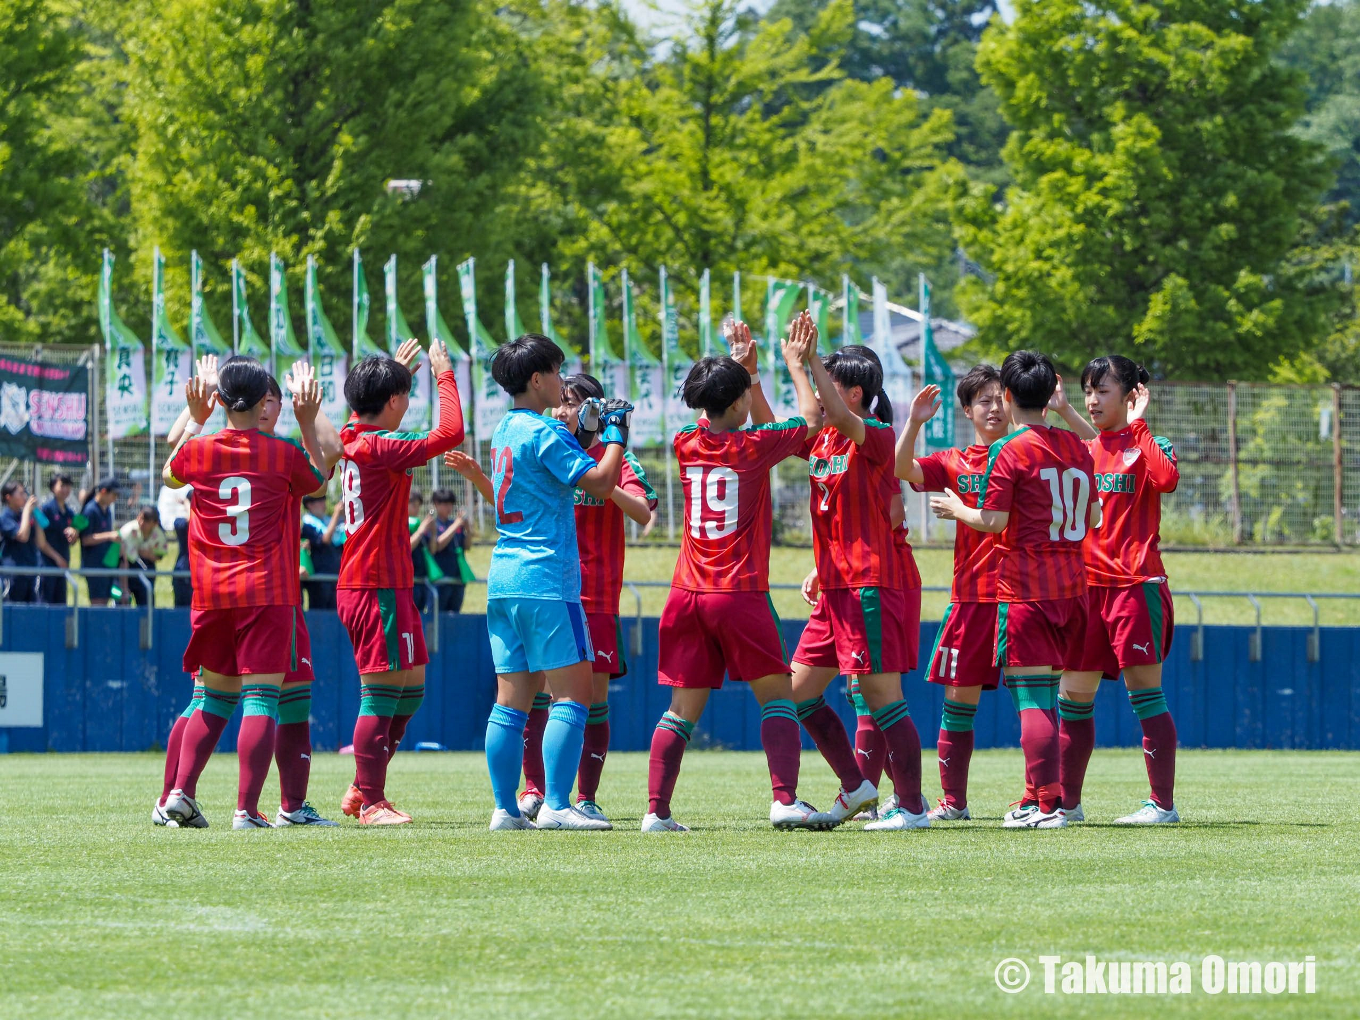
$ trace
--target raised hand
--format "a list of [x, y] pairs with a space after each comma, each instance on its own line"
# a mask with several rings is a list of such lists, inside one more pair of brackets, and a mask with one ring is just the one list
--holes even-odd
[[1143, 420], [1150, 402], [1150, 392], [1145, 384], [1140, 383], [1129, 395], [1130, 403], [1130, 410], [1128, 416], [1128, 421]]
[[1048, 410], [1061, 415], [1070, 407], [1070, 402], [1065, 392], [1062, 377], [1061, 375], [1056, 375], [1056, 384], [1055, 389], [1048, 403]]
[[394, 359], [414, 373], [418, 365], [421, 350], [419, 342], [416, 338], [409, 338], [400, 345]]
[[450, 450], [444, 454], [443, 461], [446, 466], [451, 468], [465, 478], [475, 477], [479, 473], [483, 473], [477, 461], [466, 453], [456, 450]]
[[816, 328], [809, 313], [805, 311], [794, 318], [790, 324], [787, 337], [782, 339], [781, 344], [786, 363], [791, 366], [807, 362], [816, 350], [817, 334]]
[[301, 424], [309, 424], [315, 421], [321, 405], [321, 390], [311, 366], [305, 362], [296, 362], [287, 380], [289, 389], [293, 396], [293, 405], [296, 418]]
[[197, 374], [204, 379], [210, 389], [216, 389], [218, 382], [218, 370], [219, 364], [217, 356], [212, 354], [208, 354], [197, 358]]
[[285, 377], [285, 385], [289, 393], [295, 396], [305, 391], [307, 383], [315, 380], [315, 371], [308, 361], [300, 360], [293, 363], [289, 372]]
[[745, 322], [737, 320], [731, 324], [731, 332], [725, 334], [731, 357], [752, 375], [757, 374], [759, 367], [759, 351], [757, 342], [753, 338], [749, 327]]
[[626, 445], [634, 406], [627, 401], [620, 398], [610, 398], [604, 402], [600, 415], [600, 438], [603, 443], [608, 444]]
[[217, 397], [216, 386], [209, 388], [202, 376], [194, 376], [187, 381], [185, 389], [186, 399], [192, 419], [200, 425], [204, 424], [210, 416]]
[[942, 402], [940, 398], [941, 390], [939, 386], [931, 384], [924, 387], [916, 394], [912, 402], [909, 413], [909, 420], [919, 424], [930, 420], [939, 409]]
[[444, 372], [452, 371], [452, 361], [446, 345], [441, 340], [432, 340], [429, 351], [431, 372], [436, 378]]

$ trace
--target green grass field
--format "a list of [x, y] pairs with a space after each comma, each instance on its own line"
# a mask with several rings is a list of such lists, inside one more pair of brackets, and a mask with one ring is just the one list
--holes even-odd
[[[155, 830], [148, 817], [162, 762], [153, 755], [0, 756], [0, 1018], [192, 1017], [799, 1017], [1230, 1016], [1353, 1017], [1360, 1013], [1360, 754], [1181, 751], [1177, 798], [1186, 822], [1176, 829], [1127, 830], [1096, 823], [1137, 805], [1145, 786], [1137, 750], [1097, 751], [1084, 800], [1091, 823], [1050, 832], [1001, 830], [998, 819], [1020, 783], [1019, 752], [986, 751], [975, 756], [971, 800], [977, 822], [908, 833], [775, 833], [762, 820], [770, 795], [761, 755], [699, 751], [688, 756], [673, 808], [695, 831], [685, 836], [644, 836], [635, 830], [644, 802], [646, 755], [611, 755], [599, 799], [621, 824], [615, 833], [486, 833], [491, 800], [481, 757], [474, 754], [401, 755], [393, 764], [392, 795], [419, 820], [406, 828], [231, 832], [236, 759], [226, 755], [211, 762], [199, 792], [213, 829]], [[1037, 957], [1044, 953], [1080, 960], [1088, 951], [1108, 960], [1191, 961], [1194, 992], [1177, 996], [1045, 995]], [[1210, 953], [1237, 960], [1317, 960], [1316, 995], [1213, 996], [1200, 989], [1199, 960]], [[324, 754], [313, 767], [313, 801], [332, 812], [350, 774], [351, 760]], [[1035, 983], [1017, 996], [997, 991], [993, 969], [1006, 956], [1028, 961]], [[803, 793], [823, 803], [834, 781], [818, 757], [804, 756]], [[927, 789], [934, 791], [935, 760], [926, 754]]]

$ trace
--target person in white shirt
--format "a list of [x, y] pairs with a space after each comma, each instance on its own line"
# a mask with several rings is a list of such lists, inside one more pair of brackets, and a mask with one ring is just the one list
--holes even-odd
[[[160, 514], [157, 507], [149, 504], [143, 506], [136, 517], [118, 528], [122, 550], [123, 565], [153, 572], [166, 549], [166, 536], [160, 525]], [[128, 578], [124, 586], [125, 594], [130, 594], [137, 605], [145, 605], [150, 594], [154, 606], [154, 578], [148, 574]], [[143, 584], [142, 577], [147, 583]]]

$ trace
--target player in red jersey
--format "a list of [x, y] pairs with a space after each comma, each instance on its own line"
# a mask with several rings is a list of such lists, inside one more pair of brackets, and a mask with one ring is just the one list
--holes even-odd
[[[204, 824], [195, 797], [197, 781], [238, 701], [243, 702], [244, 716], [238, 740], [240, 779], [233, 829], [270, 827], [258, 809], [258, 800], [274, 751], [279, 688], [290, 663], [293, 646], [295, 609], [300, 597], [298, 502], [321, 483], [324, 458], [316, 441], [315, 421], [321, 397], [313, 379], [293, 401], [305, 448], [261, 432], [258, 425], [269, 394], [269, 375], [255, 359], [235, 357], [222, 364], [215, 394], [198, 375], [185, 387], [193, 422], [165, 462], [162, 479], [171, 489], [193, 484], [195, 497], [189, 532], [191, 571], [193, 575], [192, 632], [183, 658], [186, 672], [198, 670], [204, 697], [183, 730], [175, 785], [162, 808], [168, 819], [183, 827]], [[227, 409], [228, 429], [210, 436], [197, 436], [217, 400]]]
[[[774, 796], [769, 819], [778, 828], [825, 828], [831, 820], [796, 797], [800, 747], [789, 667], [780, 625], [768, 592], [769, 551], [773, 540], [769, 469], [795, 454], [820, 430], [820, 412], [805, 365], [815, 354], [816, 330], [806, 312], [792, 323], [782, 351], [804, 416], [776, 423], [755, 374], [757, 351], [744, 324], [736, 323], [730, 340], [734, 357], [704, 357], [691, 368], [681, 391], [687, 405], [702, 412], [699, 421], [678, 431], [672, 443], [680, 466], [686, 512], [681, 549], [659, 630], [659, 680], [672, 688], [671, 705], [653, 732], [649, 771], [649, 807], [641, 825], [644, 832], [685, 831], [671, 816], [670, 802], [685, 748], [713, 690], [722, 687], [724, 675], [748, 684], [762, 707], [761, 735], [770, 769]], [[813, 372], [826, 375], [819, 363]]]
[[994, 663], [1002, 668], [1020, 718], [1022, 747], [1026, 758], [1027, 784], [1035, 793], [1006, 815], [1005, 827], [1064, 828], [1058, 773], [1059, 752], [1055, 699], [1061, 666], [1085, 637], [1086, 581], [1081, 544], [1089, 528], [1100, 524], [1100, 505], [1093, 492], [1093, 467], [1090, 453], [1078, 434], [1047, 425], [1046, 412], [1058, 378], [1047, 356], [1023, 350], [1006, 357], [1000, 371], [1004, 405], [1017, 430], [992, 444], [976, 504], [970, 507], [952, 488], [930, 500], [937, 515], [997, 535], [997, 620]]
[[867, 827], [874, 830], [921, 828], [929, 825], [920, 791], [920, 741], [902, 694], [901, 674], [915, 668], [914, 653], [899, 622], [908, 615], [901, 556], [895, 544], [889, 502], [883, 496], [894, 475], [895, 439], [891, 426], [870, 417], [869, 405], [884, 400], [881, 370], [874, 361], [857, 352], [837, 351], [825, 360], [825, 379], [818, 379], [818, 393], [827, 424], [802, 450], [809, 463], [811, 520], [820, 596], [793, 657], [793, 688], [800, 719], [842, 784], [828, 813], [836, 825], [877, 803], [876, 787], [864, 777], [841, 721], [822, 694], [838, 672], [854, 679], [889, 748], [888, 769], [899, 792], [899, 804]]
[[1173, 603], [1158, 546], [1161, 495], [1175, 490], [1180, 479], [1174, 450], [1169, 440], [1154, 436], [1144, 420], [1149, 401], [1147, 372], [1130, 360], [1118, 355], [1094, 359], [1083, 371], [1081, 382], [1088, 414], [1099, 430], [1087, 441], [1094, 460], [1096, 485], [1104, 514], [1101, 527], [1087, 535], [1083, 548], [1089, 587], [1085, 644], [1066, 663], [1058, 695], [1063, 803], [1069, 820], [1084, 820], [1080, 791], [1094, 742], [1094, 700], [1102, 677], [1116, 681], [1122, 671], [1129, 697], [1142, 726], [1144, 758], [1152, 793], [1139, 810], [1115, 820], [1119, 824], [1166, 824], [1180, 821], [1173, 800], [1177, 732], [1162, 689], [1162, 664], [1172, 645]]
[[[932, 821], [950, 821], [971, 818], [967, 803], [967, 781], [973, 746], [973, 724], [982, 690], [996, 690], [1000, 673], [992, 653], [997, 615], [995, 535], [958, 525], [955, 537], [951, 598], [939, 627], [928, 664], [927, 681], [945, 686], [945, 698], [937, 746], [942, 797], [929, 814]], [[927, 386], [913, 400], [908, 423], [897, 445], [896, 473], [917, 491], [940, 492], [950, 490], [975, 501], [985, 474], [989, 448], [1006, 435], [1009, 423], [1003, 402], [999, 371], [993, 365], [979, 364], [959, 380], [955, 396], [973, 427], [975, 443], [964, 449], [948, 449], [919, 458], [913, 456], [920, 427], [939, 410], [939, 387]]]
[[343, 429], [342, 494], [347, 534], [337, 589], [337, 609], [352, 642], [361, 679], [360, 706], [353, 742], [357, 777], [342, 801], [342, 810], [365, 824], [389, 825], [410, 822], [410, 816], [396, 810], [386, 798], [385, 784], [389, 760], [423, 698], [427, 655], [420, 618], [411, 595], [414, 582], [407, 517], [412, 470], [458, 445], [464, 437], [463, 415], [450, 358], [442, 341], [431, 341], [429, 356], [439, 393], [439, 425], [431, 432], [397, 432], [408, 407], [413, 374], [407, 366], [388, 356], [369, 356], [354, 366], [346, 380], [345, 397], [355, 416]]

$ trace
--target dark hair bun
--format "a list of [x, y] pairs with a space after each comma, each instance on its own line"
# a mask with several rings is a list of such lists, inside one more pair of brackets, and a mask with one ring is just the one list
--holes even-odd
[[1140, 384], [1145, 385], [1149, 383], [1151, 378], [1149, 373], [1144, 366], [1138, 366], [1138, 379]]

